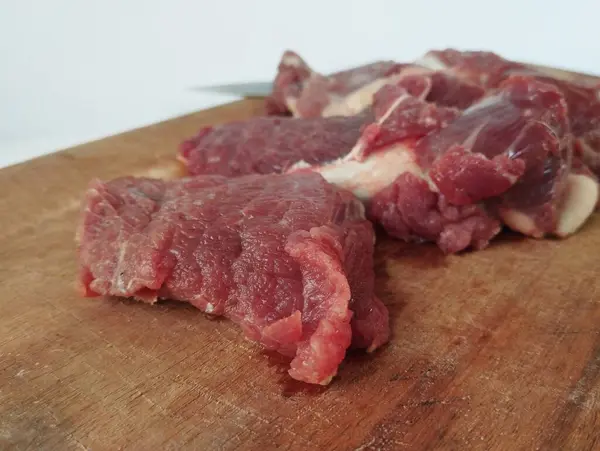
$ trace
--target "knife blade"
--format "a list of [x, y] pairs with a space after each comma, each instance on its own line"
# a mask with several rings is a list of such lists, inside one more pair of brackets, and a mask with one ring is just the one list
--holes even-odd
[[[216, 85], [200, 86], [192, 87], [192, 90], [197, 91], [217, 93], [231, 95], [248, 98], [264, 98], [271, 94], [274, 84], [270, 81], [256, 81], [254, 82], [246, 82]], [[557, 78], [574, 82], [578, 82], [598, 88], [598, 76], [592, 75], [584, 74], [561, 68], [551, 67], [527, 63], [523, 63], [527, 66], [539, 70]]]
[[271, 94], [273, 85], [272, 82], [247, 82], [243, 83], [236, 83], [207, 86], [196, 86], [191, 89], [198, 91], [209, 92], [233, 95], [243, 97], [265, 97]]

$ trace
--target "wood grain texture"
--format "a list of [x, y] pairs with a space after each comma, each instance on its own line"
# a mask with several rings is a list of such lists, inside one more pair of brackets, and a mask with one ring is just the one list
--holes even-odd
[[180, 140], [193, 134], [201, 125], [252, 116], [261, 111], [261, 101], [243, 101], [77, 147], [0, 171], [0, 276], [3, 294], [0, 300], [0, 449], [82, 450], [151, 450], [174, 449], [227, 450], [281, 449], [296, 450], [599, 450], [600, 438], [600, 220], [595, 216], [578, 235], [564, 241], [538, 241], [505, 234], [487, 250], [444, 258], [434, 246], [407, 245], [381, 237], [377, 247], [377, 291], [391, 311], [392, 342], [373, 355], [351, 353], [330, 388], [317, 388], [291, 383], [278, 359], [262, 352], [227, 321], [210, 320], [191, 307], [167, 303], [152, 306], [121, 300], [80, 298], [75, 287], [74, 231], [81, 195], [92, 177], [107, 179], [129, 173], [144, 175], [172, 167], [172, 157]]

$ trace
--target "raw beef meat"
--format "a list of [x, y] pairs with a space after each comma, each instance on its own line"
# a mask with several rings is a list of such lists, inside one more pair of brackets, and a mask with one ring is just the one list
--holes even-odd
[[360, 136], [362, 125], [372, 120], [370, 114], [366, 113], [357, 116], [343, 117], [298, 119], [283, 117], [263, 117], [204, 128], [194, 137], [181, 144], [178, 158], [184, 163], [190, 175], [207, 174], [215, 174], [227, 176], [236, 176], [254, 174], [282, 173], [300, 160], [313, 164], [337, 159], [350, 151]]
[[433, 70], [441, 70], [445, 73], [449, 73], [463, 80], [474, 83], [486, 89], [495, 88], [510, 76], [519, 75], [528, 76], [545, 83], [551, 84], [558, 88], [564, 96], [567, 104], [570, 123], [575, 140], [574, 155], [576, 159], [581, 159], [596, 175], [600, 176], [600, 107], [599, 84], [582, 75], [544, 69], [507, 60], [492, 52], [470, 51], [461, 52], [453, 49], [429, 51], [418, 63]]
[[272, 96], [267, 99], [267, 109], [270, 114], [278, 115], [291, 113], [294, 117], [314, 117], [347, 116], [357, 114], [369, 108], [372, 103], [373, 95], [386, 84], [395, 84], [404, 76], [420, 76], [429, 79], [431, 87], [427, 95], [427, 100], [440, 105], [464, 109], [483, 96], [485, 90], [476, 84], [442, 71], [434, 71], [415, 64], [402, 64], [391, 61], [381, 61], [326, 76], [313, 71], [295, 52], [287, 51], [283, 55], [275, 82]]
[[371, 96], [386, 82], [387, 78], [401, 70], [403, 66], [391, 61], [379, 61], [363, 66], [343, 71], [326, 76], [313, 71], [299, 55], [291, 51], [286, 51], [282, 57], [274, 83], [273, 94], [267, 101], [268, 112], [272, 114], [282, 114], [290, 112], [297, 117], [313, 117], [347, 115], [352, 115], [363, 111], [370, 103]]
[[[308, 119], [296, 118], [281, 118], [278, 122], [271, 118], [263, 118], [221, 126], [200, 133], [199, 137], [184, 144], [180, 156], [186, 163], [191, 174], [214, 173], [225, 175], [238, 175], [242, 166], [246, 173], [256, 171], [259, 166], [266, 172], [319, 172], [330, 182], [350, 190], [366, 203], [393, 208], [396, 203], [388, 195], [398, 177], [415, 174], [421, 177], [423, 172], [414, 149], [421, 138], [450, 124], [461, 114], [458, 109], [441, 107], [425, 101], [432, 87], [432, 78], [417, 75], [403, 77], [394, 84], [387, 84], [375, 94], [371, 112], [371, 123], [365, 125], [357, 117]], [[484, 231], [470, 233], [479, 235], [482, 245], [500, 230], [500, 222], [481, 211], [480, 207], [470, 206], [458, 207], [449, 205], [445, 209], [446, 219], [436, 221], [455, 234], [466, 228], [480, 227]], [[350, 124], [353, 131], [345, 135], [354, 137], [338, 147], [327, 144], [335, 141], [324, 129], [330, 120], [338, 124]], [[372, 218], [378, 219], [392, 235], [407, 238], [408, 234], [394, 231], [394, 226], [404, 230], [405, 226], [395, 213], [384, 215], [373, 212]], [[452, 249], [437, 239], [441, 232], [433, 227], [435, 221], [422, 215], [415, 220], [424, 222], [418, 235], [422, 239], [438, 241], [443, 248]], [[418, 191], [413, 190], [411, 196], [417, 202], [424, 200], [422, 187]], [[284, 164], [258, 165], [256, 161], [275, 161], [279, 158]], [[313, 130], [299, 134], [293, 131], [297, 128], [307, 130], [308, 125]], [[293, 139], [285, 138], [289, 128]], [[206, 163], [212, 159], [216, 161], [214, 165]], [[426, 186], [426, 196], [432, 196]], [[283, 148], [283, 153], [279, 154], [278, 148]], [[443, 236], [451, 236], [449, 231]]]
[[[400, 139], [411, 142], [440, 127], [458, 115], [458, 110], [440, 108], [423, 100], [431, 90], [431, 79], [419, 76], [404, 76], [394, 84], [384, 86], [376, 95], [377, 101], [373, 108], [355, 116], [320, 118], [263, 117], [250, 120], [203, 128], [197, 136], [184, 142], [180, 148], [179, 157], [191, 175], [212, 174], [235, 176], [258, 173], [265, 174], [301, 171], [305, 169], [322, 172], [328, 180], [350, 189], [362, 198], [366, 198], [393, 180], [403, 164], [404, 156], [400, 155], [401, 160], [392, 152], [368, 159], [362, 157], [360, 163], [356, 163], [354, 156], [362, 151], [372, 153], [377, 146], [382, 147], [387, 135], [392, 134], [396, 141]], [[388, 114], [384, 124], [378, 124], [374, 115], [383, 115], [389, 103], [395, 103], [394, 114]], [[369, 137], [374, 139], [376, 130], [379, 138], [366, 148], [363, 140]], [[366, 128], [366, 137], [359, 141], [362, 130]]]
[[519, 74], [523, 75], [526, 71], [529, 75], [537, 74], [546, 76], [554, 80], [561, 80], [594, 89], [600, 88], [600, 84], [596, 77], [563, 70], [522, 63], [506, 59], [495, 53], [487, 51], [460, 51], [453, 49], [446, 49], [442, 50], [430, 50], [414, 64], [434, 70], [441, 70], [447, 73], [452, 73], [462, 79], [470, 79], [473, 83], [490, 88], [496, 87], [509, 76]]
[[552, 84], [558, 88], [563, 94], [568, 107], [570, 121], [573, 134], [575, 138], [574, 156], [590, 168], [596, 175], [600, 176], [600, 99], [595, 89], [571, 82], [557, 79], [547, 76], [539, 74], [534, 74], [535, 78], [541, 81]]
[[411, 79], [406, 77], [397, 84], [384, 86], [374, 97], [372, 108], [375, 120], [364, 128], [362, 134], [351, 151], [339, 159], [316, 165], [301, 161], [292, 166], [288, 172], [307, 171], [318, 171], [329, 181], [350, 190], [364, 201], [368, 201], [376, 194], [391, 183], [401, 174], [407, 172], [420, 172], [414, 151], [415, 143], [428, 134], [443, 128], [460, 115], [459, 110], [437, 106], [424, 100], [431, 87], [430, 79], [417, 77]]
[[440, 70], [446, 73], [450, 73], [459, 78], [468, 81], [484, 88], [495, 88], [513, 71], [526, 69], [528, 67], [523, 64], [507, 60], [492, 52], [480, 51], [459, 51], [452, 49], [447, 49], [443, 50], [431, 50], [415, 63], [433, 70]]
[[426, 74], [431, 80], [431, 89], [427, 95], [426, 100], [441, 106], [457, 108], [463, 110], [469, 107], [483, 97], [485, 93], [485, 89], [475, 84], [444, 71], [434, 71]]
[[400, 238], [435, 240], [446, 252], [455, 252], [470, 246], [481, 249], [500, 229], [500, 221], [512, 228], [534, 238], [549, 235], [566, 236], [579, 228], [592, 212], [598, 199], [598, 185], [594, 176], [571, 165], [571, 136], [565, 99], [561, 91], [554, 86], [530, 77], [512, 76], [500, 84], [498, 89], [467, 110], [448, 126], [420, 140], [414, 151], [417, 170], [403, 175], [372, 199], [369, 214], [384, 226], [389, 233]]
[[[457, 79], [440, 72], [403, 74], [385, 84], [373, 95], [369, 109], [358, 116], [313, 119], [283, 118], [276, 122], [272, 118], [221, 126], [219, 133], [201, 133], [200, 139], [184, 145], [182, 156], [192, 173], [218, 173], [235, 176], [241, 164], [251, 172], [284, 172], [319, 172], [328, 181], [351, 191], [367, 204], [370, 218], [379, 223], [393, 236], [408, 240], [435, 241], [445, 252], [457, 252], [467, 248], [482, 249], [506, 225], [529, 236], [538, 237], [549, 235], [566, 236], [577, 230], [589, 216], [599, 198], [597, 181], [580, 158], [574, 158], [567, 97], [556, 81], [549, 83], [539, 75], [507, 75], [502, 71], [517, 67], [500, 61], [484, 66], [483, 56], [474, 59], [495, 76], [470, 75], [469, 86], [483, 85], [470, 100], [476, 102], [464, 111], [429, 101], [434, 90], [438, 99], [447, 98], [450, 105], [462, 97], [453, 95], [451, 80]], [[354, 120], [342, 145], [330, 145], [334, 134], [325, 133], [325, 124], [349, 124]], [[286, 127], [311, 130], [297, 139], [286, 139]], [[498, 80], [495, 88], [489, 87], [494, 76]], [[227, 161], [219, 160], [218, 155], [229, 155]], [[205, 163], [215, 157], [215, 167]], [[439, 79], [445, 80], [446, 91]]]
[[424, 101], [431, 89], [431, 78], [416, 76], [403, 76], [394, 84], [385, 85], [374, 97], [375, 101], [369, 111], [355, 116], [323, 118], [260, 118], [202, 129], [196, 137], [183, 143], [181, 147], [179, 157], [186, 165], [190, 174], [215, 174], [233, 176], [253, 173], [310, 172], [319, 172], [329, 181], [352, 191], [363, 200], [367, 200], [390, 183], [413, 163], [414, 157], [412, 150], [416, 141], [427, 134], [448, 124], [460, 114], [458, 109], [440, 107]]
[[388, 310], [374, 294], [373, 252], [374, 236], [371, 224], [364, 219], [364, 206], [351, 194], [325, 182], [317, 173], [281, 176], [248, 176], [231, 179], [219, 176], [192, 177], [171, 181], [126, 177], [107, 182], [93, 181], [86, 194], [79, 234], [80, 281], [87, 296], [107, 295], [136, 298], [153, 304], [157, 299], [170, 299], [188, 302], [208, 314], [228, 317], [241, 326], [247, 337], [293, 358], [289, 374], [297, 380], [326, 385], [335, 375], [349, 345], [371, 351], [389, 340]]

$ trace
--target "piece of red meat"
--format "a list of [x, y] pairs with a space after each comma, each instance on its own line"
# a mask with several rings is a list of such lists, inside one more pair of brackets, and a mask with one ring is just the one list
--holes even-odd
[[[214, 173], [231, 176], [239, 174], [241, 166], [247, 174], [264, 167], [264, 172], [280, 172], [285, 168], [288, 173], [301, 172], [319, 172], [329, 181], [350, 190], [365, 202], [393, 209], [384, 219], [379, 215], [371, 216], [382, 222], [391, 232], [394, 213], [391, 195], [396, 192], [393, 188], [386, 190], [401, 174], [423, 174], [415, 153], [416, 143], [423, 137], [452, 123], [460, 114], [459, 109], [442, 107], [426, 101], [432, 86], [432, 78], [416, 75], [400, 77], [395, 84], [386, 85], [376, 93], [371, 110], [371, 123], [365, 127], [357, 117], [307, 119], [297, 118], [261, 118], [239, 123], [226, 124], [205, 131], [182, 147], [181, 157], [187, 164], [191, 174]], [[448, 205], [434, 227], [431, 219], [416, 215], [415, 220], [425, 221], [418, 234], [410, 234], [411, 239], [430, 239], [451, 243], [453, 237], [458, 235], [460, 228], [473, 228], [474, 216], [480, 221], [478, 227], [488, 232], [488, 239], [500, 229], [499, 220], [486, 216], [475, 207], [461, 208]], [[330, 123], [350, 124], [349, 132], [345, 136], [355, 135], [340, 145], [332, 146], [329, 142], [336, 142], [335, 132], [331, 134], [324, 132]], [[421, 186], [415, 186], [411, 192], [418, 197], [422, 195]], [[266, 161], [285, 161], [285, 164], [255, 164]], [[442, 231], [439, 227], [445, 227], [444, 240], [437, 240]], [[451, 244], [439, 244], [448, 250], [453, 249]], [[447, 204], [442, 198], [436, 205], [443, 206]], [[408, 236], [391, 233], [404, 239]], [[300, 135], [295, 129], [305, 130]], [[212, 159], [216, 164], [207, 164]]]
[[482, 98], [485, 94], [485, 89], [478, 85], [462, 79], [444, 71], [435, 71], [428, 74], [431, 80], [431, 89], [426, 98], [426, 100], [440, 106], [457, 108], [463, 110], [469, 107]]
[[453, 49], [445, 49], [443, 50], [432, 50], [428, 52], [420, 59], [415, 63], [433, 70], [439, 70], [448, 73], [450, 73], [459, 78], [470, 82], [487, 89], [496, 87], [513, 71], [528, 68], [523, 64], [505, 59], [495, 53], [486, 51], [460, 51]]
[[345, 116], [357, 114], [369, 108], [374, 94], [385, 85], [397, 83], [400, 78], [408, 76], [420, 76], [428, 79], [432, 83], [426, 100], [443, 106], [454, 107], [462, 109], [469, 106], [484, 95], [485, 89], [448, 72], [439, 71], [435, 72], [415, 64], [403, 64], [390, 61], [380, 61], [328, 75], [323, 75], [313, 70], [294, 52], [286, 51], [281, 60], [275, 80], [272, 94], [266, 101], [268, 113], [274, 115], [292, 115], [296, 117], [316, 117]]
[[457, 206], [449, 204], [445, 198], [431, 187], [422, 175], [411, 172], [404, 172], [392, 183], [374, 195], [369, 204], [369, 216], [383, 227], [389, 235], [408, 241], [420, 242], [433, 241], [446, 253], [455, 253], [470, 247], [474, 249], [481, 249], [486, 247], [491, 239], [499, 233], [502, 227], [501, 222], [487, 211], [482, 205], [476, 204]]
[[[179, 159], [183, 161], [190, 175], [209, 174], [236, 176], [255, 173], [275, 173], [305, 171], [320, 171], [329, 181], [351, 190], [362, 199], [366, 199], [395, 179], [397, 175], [405, 170], [405, 149], [397, 147], [400, 140], [411, 145], [418, 139], [449, 122], [459, 114], [458, 110], [438, 107], [423, 100], [431, 90], [431, 79], [417, 76], [402, 76], [395, 84], [384, 86], [376, 95], [377, 100], [370, 110], [356, 116], [321, 118], [291, 118], [265, 117], [204, 128], [197, 136], [184, 142], [180, 148]], [[397, 151], [378, 152], [379, 148], [385, 147], [386, 139], [392, 139]], [[366, 157], [376, 151], [377, 155], [370, 158]]]
[[496, 88], [509, 77], [519, 75], [529, 77], [554, 86], [563, 94], [568, 108], [568, 115], [574, 140], [574, 157], [582, 160], [596, 175], [600, 177], [600, 107], [599, 84], [582, 75], [550, 70], [532, 66], [508, 60], [492, 52], [470, 51], [459, 51], [452, 49], [430, 51], [417, 63], [433, 70], [440, 70], [445, 73], [450, 73], [459, 78], [479, 85], [487, 89]]
[[[362, 116], [305, 119], [287, 118], [277, 122], [262, 121], [264, 128], [255, 127], [253, 121], [219, 126], [219, 133], [208, 132], [182, 150], [182, 159], [191, 162], [196, 159], [203, 164], [187, 164], [194, 173], [220, 173], [232, 176], [242, 164], [250, 172], [256, 172], [265, 154], [271, 163], [279, 158], [286, 163], [263, 165], [263, 172], [318, 172], [330, 182], [350, 190], [368, 204], [369, 218], [382, 224], [391, 235], [408, 240], [434, 240], [445, 252], [457, 252], [469, 247], [481, 249], [499, 232], [503, 223], [529, 236], [539, 237], [547, 235], [568, 236], [585, 222], [598, 198], [597, 182], [584, 165], [572, 156], [572, 138], [564, 93], [554, 85], [540, 81], [537, 77], [511, 76], [463, 112], [428, 101], [435, 83], [435, 77], [414, 73], [404, 74], [384, 85], [374, 94], [369, 111]], [[337, 124], [349, 124], [350, 117], [355, 120], [343, 145], [329, 145], [332, 135], [324, 133], [325, 125], [335, 120]], [[312, 130], [293, 142], [283, 139], [287, 133], [298, 136], [292, 129], [305, 127], [305, 123]], [[231, 155], [211, 166], [204, 162], [214, 155]], [[227, 142], [226, 149], [219, 149], [220, 142]], [[349, 144], [358, 135], [355, 145]]]
[[541, 81], [554, 85], [561, 91], [567, 104], [572, 132], [575, 138], [574, 156], [579, 159], [591, 169], [596, 175], [600, 177], [600, 100], [596, 89], [572, 82], [551, 77], [532, 71], [530, 75]]
[[351, 151], [338, 160], [330, 161], [315, 165], [308, 165], [302, 162], [291, 167], [288, 172], [305, 171], [318, 171], [329, 181], [350, 190], [362, 200], [368, 202], [378, 193], [392, 183], [398, 176], [407, 172], [421, 173], [414, 150], [416, 143], [423, 137], [448, 125], [460, 115], [460, 111], [453, 108], [445, 108], [425, 101], [431, 85], [429, 79], [404, 77], [397, 84], [384, 86], [374, 97], [372, 108], [374, 121], [363, 128], [362, 134]]
[[228, 176], [236, 176], [254, 174], [282, 173], [301, 160], [309, 164], [316, 164], [337, 159], [350, 151], [360, 136], [362, 125], [371, 121], [371, 114], [365, 113], [360, 115], [347, 117], [313, 118], [301, 119], [282, 117], [262, 117], [204, 128], [194, 137], [183, 142], [180, 147], [179, 158], [185, 165], [190, 175], [213, 174]]
[[393, 235], [405, 239], [424, 239], [437, 241], [441, 248], [448, 252], [455, 252], [468, 247], [481, 248], [500, 230], [499, 221], [529, 236], [540, 237], [550, 234], [564, 236], [576, 231], [592, 212], [598, 197], [598, 182], [588, 174], [572, 170], [571, 159], [571, 135], [564, 95], [554, 86], [529, 77], [512, 76], [500, 84], [499, 88], [470, 108], [446, 127], [424, 137], [415, 147], [416, 165], [421, 172], [415, 171], [416, 175], [403, 175], [372, 199], [369, 213]]
[[79, 246], [80, 281], [87, 296], [106, 295], [134, 298], [152, 303], [162, 298], [188, 302], [210, 315], [225, 316], [240, 325], [247, 337], [293, 358], [289, 372], [295, 379], [325, 385], [331, 380], [350, 345], [371, 351], [389, 340], [388, 310], [373, 293], [373, 258], [374, 236], [371, 224], [364, 219], [364, 207], [353, 195], [328, 183], [315, 173], [282, 176], [248, 176], [231, 179], [219, 176], [206, 176], [167, 181], [144, 178], [123, 177], [109, 182], [93, 181], [86, 193], [78, 236]]
[[[271, 114], [285, 114], [289, 112], [296, 117], [315, 117], [340, 115], [338, 110], [346, 108], [340, 104], [345, 102], [348, 97], [354, 95], [356, 104], [347, 115], [356, 114], [363, 110], [365, 106], [360, 103], [361, 97], [372, 95], [383, 84], [383, 80], [401, 70], [402, 66], [392, 61], [379, 61], [329, 75], [323, 75], [311, 69], [299, 55], [291, 51], [286, 51], [283, 55], [278, 68], [278, 72], [274, 82], [273, 93], [267, 100], [267, 111]], [[347, 103], [347, 108], [351, 108], [352, 101]]]

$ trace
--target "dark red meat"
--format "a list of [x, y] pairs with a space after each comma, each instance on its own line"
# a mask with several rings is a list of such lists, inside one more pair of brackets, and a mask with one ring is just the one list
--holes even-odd
[[551, 85], [540, 83], [533, 79], [522, 77], [514, 77], [503, 84], [502, 88], [468, 110], [448, 127], [420, 142], [418, 151], [420, 166], [428, 170], [431, 178], [441, 192], [452, 203], [457, 205], [474, 203], [484, 199], [502, 194], [515, 184], [527, 169], [533, 170], [533, 166], [548, 159], [556, 160], [561, 169], [557, 168], [556, 177], [561, 178], [570, 161], [570, 138], [566, 104], [561, 93]]
[[211, 174], [234, 176], [260, 174], [282, 173], [301, 160], [311, 165], [334, 160], [348, 153], [353, 147], [361, 133], [361, 126], [370, 121], [371, 115], [366, 113], [358, 116], [307, 119], [295, 118], [263, 117], [211, 127], [203, 128], [195, 137], [183, 142], [180, 148], [179, 159], [183, 161], [190, 175]]
[[592, 88], [571, 82], [537, 74], [535, 74], [536, 79], [552, 84], [558, 88], [564, 95], [568, 108], [572, 132], [575, 138], [575, 156], [580, 159], [598, 176], [600, 176], [600, 100], [597, 90]]
[[326, 384], [335, 375], [349, 345], [373, 350], [388, 340], [388, 311], [373, 293], [373, 229], [365, 219], [363, 206], [354, 196], [327, 183], [315, 173], [282, 176], [251, 176], [228, 179], [216, 175], [168, 181], [128, 177], [106, 182], [94, 181], [87, 191], [79, 234], [80, 280], [86, 294], [132, 297], [148, 302], [164, 299], [185, 301], [212, 315], [224, 315], [240, 325], [247, 336], [268, 348], [293, 357], [290, 373], [294, 378], [313, 383]]
[[560, 74], [555, 71], [551, 73], [538, 68], [507, 60], [492, 52], [470, 51], [461, 52], [453, 49], [429, 52], [419, 63], [431, 68], [442, 69], [443, 73], [450, 73], [461, 79], [477, 84], [487, 89], [496, 88], [509, 77], [517, 75], [526, 76], [556, 87], [563, 95], [568, 108], [568, 114], [575, 145], [574, 151], [575, 157], [581, 159], [596, 175], [600, 176], [600, 99], [597, 82], [593, 85], [586, 77], [575, 74]]
[[463, 110], [467, 108], [476, 102], [485, 95], [485, 89], [478, 85], [462, 79], [444, 71], [435, 71], [428, 75], [431, 80], [431, 88], [426, 98], [426, 100], [440, 106], [457, 108]]
[[572, 177], [571, 136], [564, 94], [554, 86], [530, 77], [511, 76], [496, 90], [466, 111], [447, 126], [424, 137], [415, 147], [416, 165], [422, 170], [416, 176], [401, 176], [390, 186], [373, 198], [369, 214], [395, 236], [406, 239], [420, 238], [437, 241], [442, 249], [452, 253], [468, 247], [481, 248], [499, 231], [499, 220], [524, 234], [539, 237], [549, 234], [567, 235], [577, 229], [591, 213], [590, 205], [597, 199], [597, 182], [588, 176]]

